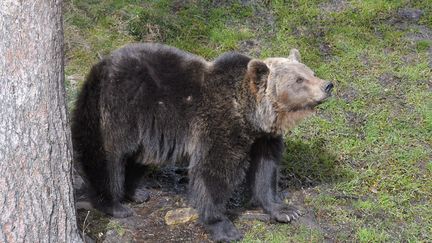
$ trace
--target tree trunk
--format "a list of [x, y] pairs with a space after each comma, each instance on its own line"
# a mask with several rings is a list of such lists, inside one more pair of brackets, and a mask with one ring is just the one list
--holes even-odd
[[71, 139], [65, 100], [63, 57], [62, 0], [33, 0], [29, 1], [1, 0], [0, 5], [0, 242], [82, 242], [77, 229], [71, 177]]

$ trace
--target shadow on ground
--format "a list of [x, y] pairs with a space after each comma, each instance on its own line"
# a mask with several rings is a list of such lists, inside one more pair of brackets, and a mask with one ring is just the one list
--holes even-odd
[[307, 187], [317, 186], [322, 183], [328, 183], [343, 180], [345, 176], [341, 170], [337, 166], [337, 160], [336, 155], [325, 149], [325, 141], [321, 139], [314, 139], [310, 142], [305, 142], [302, 140], [294, 140], [288, 138], [285, 143], [286, 147], [284, 158], [281, 167], [281, 176], [279, 184], [282, 190], [289, 188], [291, 190], [298, 190]]

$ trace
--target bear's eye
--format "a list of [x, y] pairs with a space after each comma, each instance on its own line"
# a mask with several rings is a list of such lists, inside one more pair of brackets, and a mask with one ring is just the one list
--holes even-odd
[[305, 80], [301, 77], [298, 77], [296, 80], [296, 83], [301, 83]]

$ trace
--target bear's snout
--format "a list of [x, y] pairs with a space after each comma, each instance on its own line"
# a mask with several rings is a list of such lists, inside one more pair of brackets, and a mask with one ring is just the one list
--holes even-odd
[[330, 94], [334, 86], [332, 82], [328, 82], [325, 87], [325, 89], [324, 89], [327, 94]]

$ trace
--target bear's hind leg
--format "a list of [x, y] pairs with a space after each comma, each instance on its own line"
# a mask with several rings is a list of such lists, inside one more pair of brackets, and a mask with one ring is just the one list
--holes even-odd
[[130, 201], [138, 203], [146, 202], [150, 199], [150, 195], [148, 191], [144, 187], [142, 179], [146, 172], [147, 166], [139, 164], [134, 160], [136, 159], [132, 157], [127, 160], [126, 164], [125, 179], [125, 198]]
[[107, 156], [106, 167], [106, 175], [105, 182], [97, 185], [93, 185], [96, 194], [93, 200], [94, 206], [99, 210], [107, 214], [116, 218], [124, 218], [133, 215], [133, 211], [129, 208], [121, 204], [124, 196], [125, 170], [125, 165], [123, 156]]

